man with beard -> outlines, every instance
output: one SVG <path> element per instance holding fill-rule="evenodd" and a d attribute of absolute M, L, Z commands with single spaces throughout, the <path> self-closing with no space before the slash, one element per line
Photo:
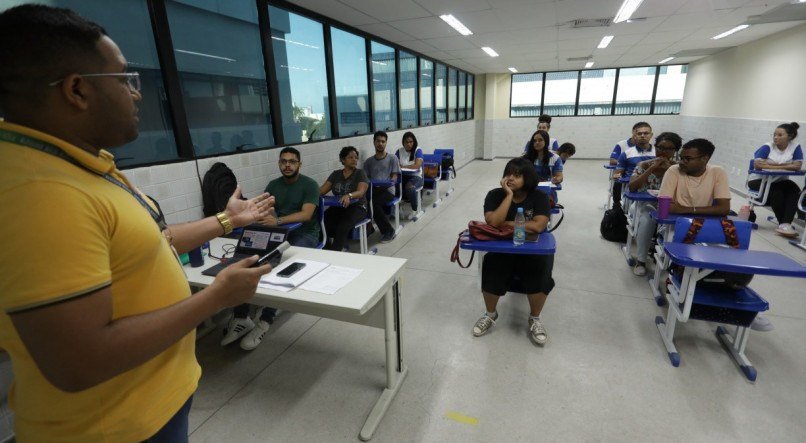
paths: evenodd
<path fill-rule="evenodd" d="M 319 244 L 320 227 L 316 215 L 319 198 L 319 185 L 311 178 L 300 174 L 301 158 L 299 151 L 291 146 L 281 149 L 278 165 L 282 176 L 269 182 L 265 191 L 274 196 L 276 213 L 263 218 L 258 222 L 268 226 L 275 226 L 287 223 L 302 223 L 301 227 L 289 233 L 289 243 L 295 246 L 314 248 Z M 242 304 L 234 309 L 234 316 L 220 345 L 225 346 L 241 338 L 240 347 L 245 350 L 253 350 L 259 345 L 272 324 L 277 312 L 276 308 L 264 307 L 257 323 L 249 317 L 249 304 Z"/>

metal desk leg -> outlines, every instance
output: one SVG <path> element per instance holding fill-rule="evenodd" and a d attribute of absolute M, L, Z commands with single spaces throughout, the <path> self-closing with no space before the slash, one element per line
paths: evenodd
<path fill-rule="evenodd" d="M 637 201 L 633 202 L 629 199 L 623 199 L 627 222 L 627 236 L 625 245 L 622 246 L 622 251 L 629 267 L 635 266 L 636 262 L 631 255 L 631 250 L 637 227 L 637 215 L 643 205 Z"/>
<path fill-rule="evenodd" d="M 721 343 L 725 346 L 731 357 L 737 364 L 745 376 L 750 381 L 755 381 L 757 377 L 757 371 L 744 353 L 749 335 L 749 329 L 745 327 L 737 326 L 734 334 L 730 334 L 723 326 L 718 326 L 716 332 L 716 336 Z"/>
<path fill-rule="evenodd" d="M 376 429 L 392 401 L 396 395 L 407 374 L 408 370 L 403 364 L 402 358 L 401 333 L 402 317 L 401 319 L 399 282 L 396 282 L 384 297 L 385 329 L 386 363 L 386 387 L 370 413 L 359 435 L 361 441 L 367 441 L 371 439 Z"/>
<path fill-rule="evenodd" d="M 680 357 L 673 342 L 674 331 L 676 326 L 677 318 L 672 306 L 670 304 L 668 311 L 666 323 L 661 316 L 656 316 L 655 321 L 657 327 L 659 331 L 671 363 L 674 367 L 678 367 L 680 363 Z"/>
<path fill-rule="evenodd" d="M 666 301 L 665 297 L 666 291 L 666 281 L 668 274 L 669 261 L 664 251 L 663 246 L 666 242 L 672 242 L 674 231 L 672 225 L 659 227 L 663 233 L 663 244 L 656 245 L 655 256 L 655 268 L 653 276 L 648 281 L 657 305 L 662 306 L 666 305 Z"/>

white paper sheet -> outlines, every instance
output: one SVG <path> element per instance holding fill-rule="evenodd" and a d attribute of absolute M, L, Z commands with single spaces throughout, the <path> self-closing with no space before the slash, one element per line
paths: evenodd
<path fill-rule="evenodd" d="M 328 294 L 334 294 L 353 280 L 363 272 L 364 270 L 353 268 L 331 265 L 324 270 L 313 277 L 299 287 L 304 290 Z"/>
<path fill-rule="evenodd" d="M 300 259 L 293 259 L 282 263 L 268 274 L 263 276 L 260 281 L 261 287 L 268 287 L 273 289 L 282 290 L 274 287 L 285 287 L 292 288 L 297 287 L 329 266 L 328 263 L 310 260 Z M 306 265 L 288 278 L 276 275 L 295 262 L 303 263 Z M 272 285 L 270 286 L 262 286 L 264 285 Z"/>

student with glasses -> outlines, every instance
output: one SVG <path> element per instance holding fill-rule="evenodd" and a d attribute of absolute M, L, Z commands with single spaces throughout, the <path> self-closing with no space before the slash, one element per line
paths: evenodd
<path fill-rule="evenodd" d="M 715 146 L 709 141 L 705 139 L 693 139 L 683 145 L 679 157 L 679 163 L 668 168 L 662 180 L 659 195 L 673 197 L 669 213 L 698 215 L 727 216 L 730 210 L 730 200 L 731 196 L 727 174 L 720 166 L 707 165 L 715 150 Z"/>
<path fill-rule="evenodd" d="M 10 400 L 14 414 L 16 438 L 20 441 L 188 441 L 188 413 L 202 372 L 195 355 L 195 327 L 222 309 L 241 304 L 253 296 L 260 278 L 272 269 L 269 265 L 253 268 L 257 255 L 222 270 L 210 286 L 192 295 L 176 252 L 185 253 L 216 237 L 252 223 L 268 214 L 273 201 L 267 194 L 241 201 L 239 186 L 221 213 L 194 222 L 166 225 L 153 201 L 143 194 L 116 168 L 113 155 L 105 149 L 119 147 L 138 138 L 138 74 L 126 72 L 127 60 L 103 28 L 66 9 L 30 4 L 4 10 L 0 15 L 0 108 L 6 120 L 0 124 L 0 217 L 3 221 L 0 254 L 0 347 L 9 352 L 15 374 Z"/>
<path fill-rule="evenodd" d="M 653 134 L 651 126 L 646 122 L 637 122 L 632 129 L 632 137 L 616 144 L 611 154 L 610 161 L 610 165 L 618 165 L 613 176 L 617 179 L 623 176 L 630 176 L 636 165 L 641 162 L 655 157 L 655 152 L 650 142 Z M 622 184 L 616 179 L 613 184 L 612 194 L 613 204 L 613 208 L 621 208 L 621 198 Z"/>
<path fill-rule="evenodd" d="M 630 178 L 629 187 L 630 192 L 645 192 L 649 190 L 659 190 L 664 176 L 667 170 L 676 163 L 674 159 L 682 144 L 682 139 L 678 134 L 671 132 L 662 132 L 655 141 L 656 158 L 639 163 L 635 168 Z M 642 206 L 636 217 L 636 242 L 637 246 L 636 257 L 636 264 L 632 272 L 638 276 L 646 276 L 646 264 L 649 246 L 657 227 L 656 223 L 649 213 L 656 208 L 649 204 Z"/>
<path fill-rule="evenodd" d="M 536 129 L 544 131 L 547 133 L 549 133 L 551 127 L 552 117 L 546 114 L 541 114 L 538 118 L 538 124 Z M 558 151 L 560 144 L 556 138 L 549 137 L 549 141 L 547 145 L 551 151 Z M 524 152 L 528 152 L 531 147 L 531 139 L 524 147 Z"/>
<path fill-rule="evenodd" d="M 280 151 L 278 165 L 282 176 L 269 182 L 264 191 L 275 198 L 275 212 L 260 219 L 258 223 L 268 226 L 277 226 L 288 223 L 302 223 L 301 227 L 290 232 L 288 238 L 290 244 L 300 247 L 315 248 L 318 244 L 321 231 L 317 215 L 317 208 L 319 204 L 319 187 L 315 180 L 300 173 L 302 163 L 299 151 L 292 147 L 286 147 Z M 240 347 L 248 351 L 255 349 L 260 344 L 273 323 L 277 310 L 271 307 L 264 307 L 260 312 L 259 318 L 256 322 L 249 316 L 250 304 L 243 304 L 235 307 L 221 344 L 225 346 L 241 338 Z"/>
<path fill-rule="evenodd" d="M 754 153 L 754 169 L 765 170 L 797 171 L 801 169 L 803 161 L 803 152 L 800 144 L 794 141 L 798 134 L 799 123 L 793 122 L 779 125 L 774 132 L 772 142 L 763 145 Z M 797 237 L 797 233 L 791 224 L 797 211 L 798 199 L 802 189 L 788 176 L 773 177 L 770 187 L 768 202 L 774 213 L 779 224 L 776 231 L 780 235 L 791 238 Z M 758 191 L 762 178 L 756 174 L 752 174 L 748 183 L 748 188 Z"/>
<path fill-rule="evenodd" d="M 357 168 L 359 156 L 358 150 L 352 146 L 346 146 L 339 152 L 339 158 L 344 167 L 340 170 L 333 171 L 325 182 L 319 189 L 320 195 L 325 195 L 332 191 L 333 195 L 339 199 L 340 205 L 329 207 L 324 214 L 325 229 L 329 237 L 332 237 L 332 243 L 326 243 L 325 249 L 339 251 L 343 250 L 350 232 L 358 222 L 366 218 L 367 214 L 367 201 L 366 196 L 369 186 L 369 180 L 364 172 Z"/>

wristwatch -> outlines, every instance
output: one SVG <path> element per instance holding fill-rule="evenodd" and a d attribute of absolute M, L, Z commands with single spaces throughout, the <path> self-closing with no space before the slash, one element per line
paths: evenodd
<path fill-rule="evenodd" d="M 223 229 L 223 234 L 226 235 L 233 231 L 233 227 L 230 219 L 224 212 L 220 212 L 215 215 L 218 221 Z"/>
<path fill-rule="evenodd" d="M 352 199 L 352 195 L 353 194 L 349 193 L 347 194 L 350 199 Z"/>

